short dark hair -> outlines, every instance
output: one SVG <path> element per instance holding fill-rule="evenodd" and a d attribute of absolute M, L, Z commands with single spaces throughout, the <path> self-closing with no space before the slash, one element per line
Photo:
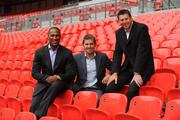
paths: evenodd
<path fill-rule="evenodd" d="M 48 34 L 49 36 L 49 32 L 53 29 L 55 29 L 60 33 L 61 32 L 59 28 L 57 27 L 52 27 L 48 30 Z"/>
<path fill-rule="evenodd" d="M 130 18 L 131 16 L 132 18 L 130 11 L 126 9 L 122 9 L 118 12 L 117 16 L 118 20 L 120 15 L 128 14 Z"/>
<path fill-rule="evenodd" d="M 96 45 L 96 40 L 94 36 L 91 34 L 86 34 L 83 39 L 82 44 L 84 44 L 85 40 L 89 39 L 92 40 Z"/>

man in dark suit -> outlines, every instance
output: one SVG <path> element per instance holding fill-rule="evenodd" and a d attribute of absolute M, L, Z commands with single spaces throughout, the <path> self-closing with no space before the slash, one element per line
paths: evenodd
<path fill-rule="evenodd" d="M 96 43 L 95 37 L 93 35 L 89 34 L 88 34 L 84 36 L 83 41 L 82 43 L 85 50 L 83 50 L 85 51 L 74 56 L 75 59 L 77 64 L 77 78 L 75 83 L 73 86 L 73 90 L 76 94 L 79 91 L 93 91 L 97 92 L 99 98 L 103 93 L 106 86 L 107 81 L 110 76 L 110 74 L 107 74 L 106 76 L 106 68 L 110 70 L 111 70 L 112 63 L 109 59 L 106 54 L 95 51 Z"/>
<path fill-rule="evenodd" d="M 75 79 L 76 71 L 75 65 L 75 61 L 73 58 L 72 52 L 66 48 L 60 45 L 59 45 L 61 34 L 60 36 L 60 31 L 58 27 L 53 27 L 49 29 L 48 34 L 48 38 L 49 42 L 47 45 L 40 48 L 36 51 L 34 61 L 33 60 L 32 74 L 33 78 L 37 80 L 38 82 L 35 87 L 34 92 L 32 99 L 32 103 L 29 111 L 35 113 L 38 119 L 43 116 L 47 115 L 48 108 L 57 96 L 61 93 L 68 89 L 68 85 Z"/>
<path fill-rule="evenodd" d="M 113 59 L 113 64 L 112 68 L 111 75 L 107 84 L 106 92 L 117 92 L 121 90 L 125 84 L 129 84 L 129 89 L 127 93 L 128 103 L 129 103 L 132 98 L 133 97 L 137 95 L 138 95 L 140 86 L 141 86 L 146 83 L 154 72 L 154 66 L 152 50 L 151 42 L 150 37 L 148 32 L 148 28 L 145 24 L 139 23 L 133 20 L 129 11 L 124 9 L 120 10 L 117 16 L 119 22 L 121 26 L 121 28 L 116 31 L 116 42 L 114 54 Z M 123 53 L 125 57 L 125 59 L 123 63 L 122 64 Z"/>

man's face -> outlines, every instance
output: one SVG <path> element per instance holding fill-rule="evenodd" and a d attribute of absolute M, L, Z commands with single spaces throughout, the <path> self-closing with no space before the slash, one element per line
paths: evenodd
<path fill-rule="evenodd" d="M 93 54 L 95 50 L 96 45 L 95 44 L 93 41 L 94 40 L 88 39 L 85 40 L 83 45 L 86 53 L 89 54 Z"/>
<path fill-rule="evenodd" d="M 124 15 L 119 15 L 118 19 L 119 17 L 119 22 L 122 27 L 127 31 L 129 31 L 131 27 L 133 19 L 127 14 L 122 14 Z"/>
<path fill-rule="evenodd" d="M 55 48 L 59 45 L 60 39 L 60 32 L 56 29 L 52 29 L 49 31 L 48 40 L 49 38 L 49 43 L 51 46 L 51 47 Z"/>

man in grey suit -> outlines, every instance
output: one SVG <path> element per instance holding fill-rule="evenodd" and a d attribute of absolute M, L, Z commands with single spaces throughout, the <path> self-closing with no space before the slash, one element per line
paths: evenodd
<path fill-rule="evenodd" d="M 109 76 L 110 78 L 110 74 L 109 74 L 106 75 L 106 68 L 109 70 L 111 70 L 112 63 L 110 59 L 108 58 L 106 54 L 95 51 L 96 43 L 95 37 L 93 35 L 89 34 L 88 34 L 84 36 L 83 41 L 82 43 L 85 50 L 85 51 L 74 56 L 75 60 L 77 64 L 77 78 L 74 85 L 73 86 L 73 90 L 76 94 L 79 91 L 94 91 L 98 93 L 98 97 L 100 98 L 100 97 L 103 93 L 106 86 L 105 84 L 107 83 Z"/>
<path fill-rule="evenodd" d="M 106 92 L 117 92 L 121 90 L 125 84 L 129 84 L 129 89 L 127 93 L 128 103 L 130 103 L 130 100 L 139 93 L 139 88 L 149 80 L 151 76 L 154 72 L 154 64 L 152 51 L 151 40 L 148 32 L 148 28 L 145 24 L 139 23 L 133 20 L 129 11 L 125 9 L 121 9 L 123 10 L 120 10 L 117 16 L 119 22 L 121 26 L 116 32 L 116 42 L 114 54 L 113 59 L 113 64 L 111 74 L 112 74 L 107 84 Z M 123 54 L 125 55 L 125 59 L 123 63 L 121 63 Z"/>
<path fill-rule="evenodd" d="M 66 92 L 64 91 L 68 89 L 69 84 L 75 79 L 76 72 L 75 61 L 74 59 L 71 51 L 64 47 L 59 44 L 61 35 L 60 36 L 60 31 L 58 27 L 53 27 L 49 29 L 48 34 L 48 38 L 49 42 L 47 45 L 40 48 L 36 51 L 33 63 L 32 72 L 32 77 L 38 81 L 35 87 L 34 92 L 32 99 L 32 103 L 30 108 L 30 112 L 36 113 L 37 119 L 47 114 L 48 108 L 57 96 L 61 93 Z"/>

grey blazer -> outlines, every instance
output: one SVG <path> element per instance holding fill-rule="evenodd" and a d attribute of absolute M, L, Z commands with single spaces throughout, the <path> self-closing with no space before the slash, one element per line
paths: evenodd
<path fill-rule="evenodd" d="M 106 72 L 106 69 L 111 70 L 112 63 L 110 59 L 108 58 L 106 54 L 98 52 L 96 52 L 95 60 L 96 62 L 96 74 L 97 72 L 96 76 L 98 81 L 97 84 L 98 88 L 102 90 L 103 92 L 104 90 L 105 86 L 106 85 L 102 84 L 102 80 L 105 76 Z M 82 89 L 83 86 L 87 79 L 87 73 L 86 62 L 85 53 L 83 52 L 81 53 L 80 53 L 74 56 L 76 62 L 77 68 L 77 77 L 75 82 L 73 86 L 73 91 L 76 92 L 77 92 Z"/>

